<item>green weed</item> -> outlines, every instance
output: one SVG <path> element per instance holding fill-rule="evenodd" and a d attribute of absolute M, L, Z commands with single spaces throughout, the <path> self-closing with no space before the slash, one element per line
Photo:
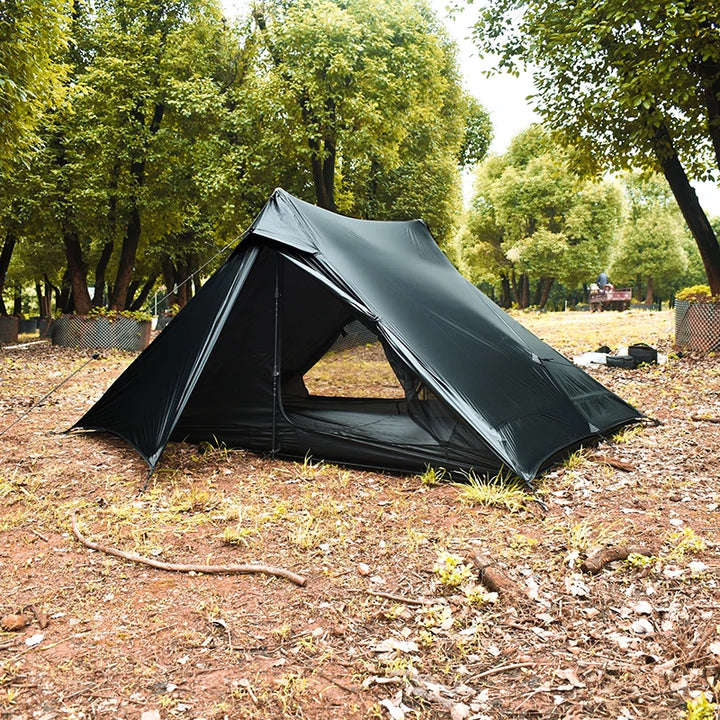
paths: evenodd
<path fill-rule="evenodd" d="M 526 508 L 533 499 L 526 491 L 520 480 L 509 474 L 500 473 L 495 477 L 488 479 L 482 479 L 471 472 L 467 474 L 468 484 L 457 484 L 461 490 L 460 494 L 463 501 L 471 505 L 480 505 L 500 508 L 513 512 L 518 512 Z"/>
<path fill-rule="evenodd" d="M 704 692 L 695 698 L 688 699 L 686 703 L 686 712 L 683 717 L 683 720 L 716 720 L 717 716 L 717 712 L 720 708 L 716 703 L 710 701 Z"/>
<path fill-rule="evenodd" d="M 428 465 L 423 473 L 417 476 L 424 487 L 430 487 L 438 485 L 447 479 L 447 472 L 445 468 L 439 467 L 433 467 Z"/>
<path fill-rule="evenodd" d="M 451 553 L 444 552 L 439 554 L 436 561 L 433 569 L 435 574 L 443 585 L 449 588 L 458 588 L 462 585 L 470 580 L 473 576 L 474 569 L 472 565 L 466 565 L 461 557 Z"/>

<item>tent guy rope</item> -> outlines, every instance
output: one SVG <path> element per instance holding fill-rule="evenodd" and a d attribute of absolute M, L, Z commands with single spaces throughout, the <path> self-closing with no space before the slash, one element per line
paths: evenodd
<path fill-rule="evenodd" d="M 13 427 L 20 422 L 36 408 L 44 402 L 49 397 L 63 385 L 88 365 L 93 360 L 97 359 L 101 356 L 98 352 L 94 352 L 91 357 L 54 387 L 39 400 L 34 403 L 31 407 L 8 426 L 4 430 L 0 431 L 0 438 L 4 435 Z"/>

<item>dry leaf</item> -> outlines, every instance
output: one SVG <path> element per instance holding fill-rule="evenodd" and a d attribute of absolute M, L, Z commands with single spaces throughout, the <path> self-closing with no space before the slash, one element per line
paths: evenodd
<path fill-rule="evenodd" d="M 31 618 L 22 614 L 11 614 L 5 616 L 0 619 L 0 627 L 6 631 L 17 631 L 21 630 L 31 623 Z"/>

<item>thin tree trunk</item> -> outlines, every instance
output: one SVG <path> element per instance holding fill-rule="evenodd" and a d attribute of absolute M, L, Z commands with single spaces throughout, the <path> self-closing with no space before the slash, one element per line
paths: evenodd
<path fill-rule="evenodd" d="M 106 286 L 106 275 L 107 267 L 111 258 L 114 246 L 113 241 L 107 241 L 104 246 L 95 269 L 95 289 L 92 304 L 95 308 L 104 305 L 104 301 Z"/>
<path fill-rule="evenodd" d="M 41 309 L 41 317 L 48 318 L 52 316 L 51 308 L 52 302 L 52 293 L 55 292 L 56 306 L 60 309 L 59 297 L 60 295 L 60 289 L 52 283 L 46 275 L 44 275 L 45 295 L 45 299 L 43 307 Z"/>
<path fill-rule="evenodd" d="M 67 314 L 72 312 L 73 308 L 71 294 L 72 290 L 69 271 L 67 268 L 63 275 L 61 282 L 60 287 L 56 289 L 56 306 L 61 312 Z"/>
<path fill-rule="evenodd" d="M 713 295 L 720 295 L 720 244 L 698 200 L 697 195 L 689 181 L 675 149 L 667 127 L 663 125 L 657 129 L 655 140 L 655 153 L 683 216 L 697 245 L 703 263 L 710 288 Z"/>
<path fill-rule="evenodd" d="M 128 288 L 132 277 L 141 235 L 141 220 L 139 210 L 135 204 L 131 211 L 125 237 L 123 241 L 118 267 L 110 303 L 110 310 L 121 311 L 125 309 Z"/>
<path fill-rule="evenodd" d="M 141 310 L 147 299 L 157 279 L 157 274 L 155 274 L 145 282 L 137 296 L 131 304 L 128 310 L 137 311 Z"/>
<path fill-rule="evenodd" d="M 161 260 L 161 266 L 163 278 L 166 289 L 166 299 L 168 307 L 171 307 L 176 301 L 174 289 L 175 283 L 175 272 L 172 260 L 167 256 L 163 256 Z"/>
<path fill-rule="evenodd" d="M 22 315 L 22 288 L 17 282 L 14 287 L 13 304 L 13 315 L 18 317 Z"/>
<path fill-rule="evenodd" d="M 501 306 L 505 309 L 509 309 L 512 305 L 512 292 L 509 279 L 507 275 L 501 275 Z"/>
<path fill-rule="evenodd" d="M 10 262 L 17 240 L 15 234 L 7 231 L 0 255 L 0 315 L 8 315 L 7 311 L 3 298 L 3 294 Z"/>

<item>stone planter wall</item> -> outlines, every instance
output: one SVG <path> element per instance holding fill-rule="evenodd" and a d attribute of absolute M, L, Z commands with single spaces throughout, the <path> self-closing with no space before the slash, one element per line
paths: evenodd
<path fill-rule="evenodd" d="M 0 315 L 0 345 L 7 344 L 15 344 L 18 340 L 19 322 L 17 317 L 11 316 L 4 316 Z"/>
<path fill-rule="evenodd" d="M 66 315 L 58 318 L 54 321 L 52 328 L 52 340 L 53 344 L 69 347 L 90 348 L 114 348 L 132 351 L 142 350 L 149 344 L 151 333 L 151 321 L 138 321 L 131 318 L 122 317 L 116 318 L 94 317 L 90 318 L 76 315 Z"/>
<path fill-rule="evenodd" d="M 678 348 L 704 353 L 720 351 L 720 303 L 701 303 L 676 300 L 675 305 L 675 343 Z"/>

